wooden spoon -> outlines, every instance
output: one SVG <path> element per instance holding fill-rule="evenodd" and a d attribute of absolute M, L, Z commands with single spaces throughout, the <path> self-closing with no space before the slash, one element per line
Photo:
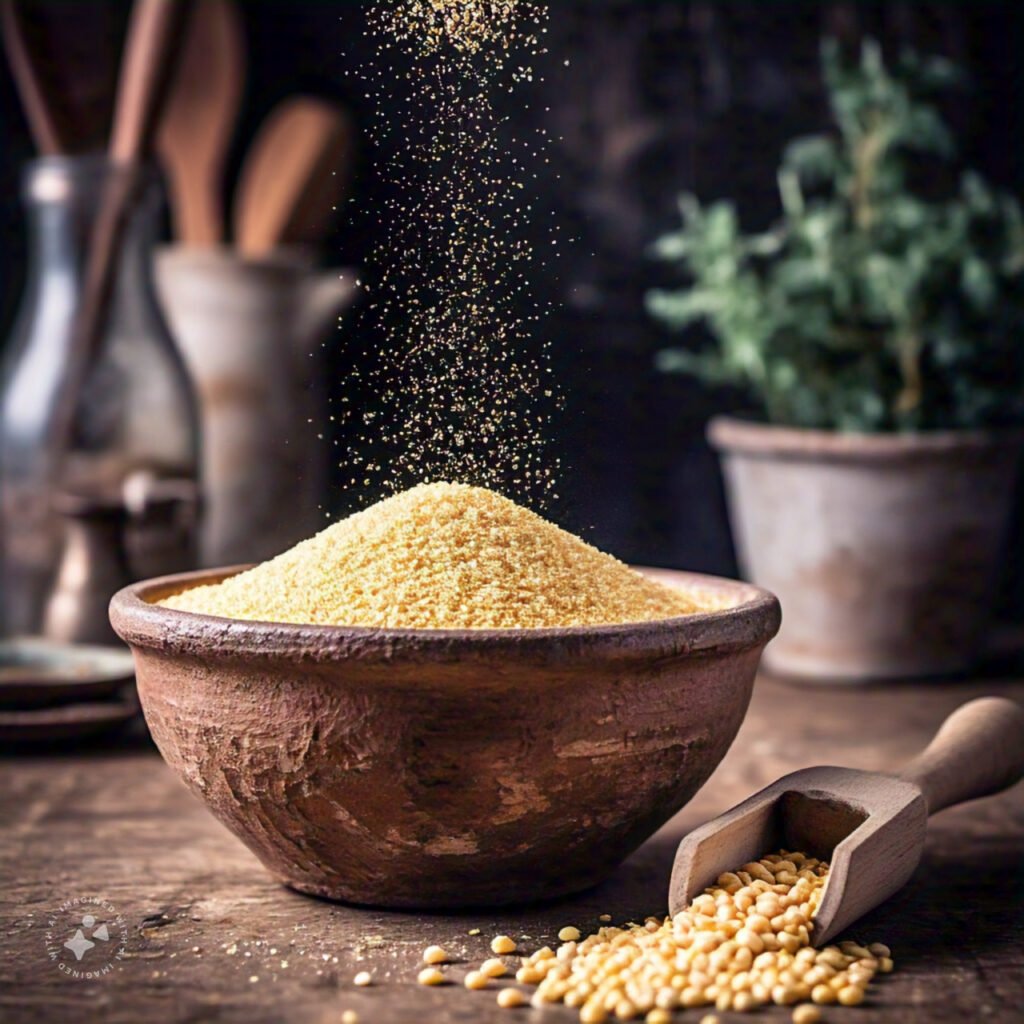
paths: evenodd
<path fill-rule="evenodd" d="M 136 0 L 129 25 L 115 105 L 109 155 L 113 163 L 134 164 L 146 157 L 150 151 L 156 125 L 167 94 L 167 84 L 180 41 L 182 27 L 191 4 L 186 0 Z"/>
<path fill-rule="evenodd" d="M 353 143 L 351 122 L 345 112 L 326 100 L 312 97 L 296 97 L 280 103 L 265 120 L 245 159 L 234 205 L 235 244 L 246 257 L 261 257 L 277 246 L 314 242 L 326 235 L 333 212 L 347 184 Z"/>
<path fill-rule="evenodd" d="M 687 836 L 678 847 L 668 897 L 673 916 L 720 875 L 780 847 L 805 852 L 831 861 L 828 881 L 813 923 L 812 943 L 821 946 L 902 887 L 912 875 L 922 855 L 928 816 L 955 804 L 1001 791 L 1024 777 L 1024 708 L 1005 698 L 988 697 L 972 701 L 955 711 L 945 722 L 927 749 L 897 775 L 830 767 L 815 767 L 792 773 Z"/>
<path fill-rule="evenodd" d="M 46 92 L 38 56 L 33 50 L 24 22 L 24 15 L 18 8 L 14 0 L 1 0 L 0 5 L 0 18 L 6 55 L 36 147 L 44 155 L 54 155 L 66 152 L 69 148 L 54 104 Z"/>
<path fill-rule="evenodd" d="M 138 167 L 149 152 L 189 0 L 136 0 L 131 14 L 119 82 L 108 155 L 117 172 L 109 174 L 100 197 L 95 222 L 90 233 L 84 270 L 81 300 L 76 311 L 74 357 L 67 374 L 65 389 L 53 427 L 58 451 L 68 442 L 77 405 L 77 396 L 102 341 L 111 301 L 116 266 L 127 219 L 139 180 Z"/>
<path fill-rule="evenodd" d="M 175 231 L 178 239 L 189 246 L 214 246 L 223 240 L 225 224 L 222 197 L 224 166 L 241 100 L 245 76 L 244 31 L 237 8 L 231 0 L 203 0 L 195 6 L 188 23 L 178 63 L 160 125 L 156 147 L 168 171 Z"/>

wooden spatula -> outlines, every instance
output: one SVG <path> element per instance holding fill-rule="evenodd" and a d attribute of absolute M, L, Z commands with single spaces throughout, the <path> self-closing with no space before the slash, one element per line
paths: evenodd
<path fill-rule="evenodd" d="M 246 256 L 262 256 L 277 246 L 316 241 L 326 233 L 335 207 L 346 185 L 351 162 L 353 128 L 345 112 L 324 99 L 300 96 L 282 102 L 270 114 L 254 140 L 243 166 L 234 205 L 235 244 Z"/>
<path fill-rule="evenodd" d="M 677 848 L 668 898 L 673 916 L 720 875 L 780 847 L 830 860 L 832 866 L 810 938 L 820 947 L 902 887 L 912 875 L 922 855 L 928 816 L 952 805 L 1001 791 L 1024 777 L 1024 709 L 1008 699 L 991 697 L 972 701 L 952 713 L 925 751 L 896 775 L 833 767 L 814 767 L 792 773 L 687 836 Z"/>
<path fill-rule="evenodd" d="M 245 80 L 244 30 L 236 6 L 229 0 L 203 0 L 193 6 L 158 132 L 157 149 L 169 175 L 175 234 L 180 241 L 189 246 L 213 246 L 223 241 L 225 222 L 222 197 L 225 160 L 237 118 Z"/>

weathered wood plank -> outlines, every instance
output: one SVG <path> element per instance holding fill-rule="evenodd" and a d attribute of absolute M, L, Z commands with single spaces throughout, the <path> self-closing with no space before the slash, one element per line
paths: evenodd
<path fill-rule="evenodd" d="M 687 830 L 788 771 L 811 764 L 834 763 L 874 769 L 894 768 L 915 753 L 954 706 L 985 692 L 1024 698 L 1024 682 L 997 680 L 930 687 L 905 685 L 865 690 L 799 689 L 761 679 L 746 724 L 727 759 L 691 805 L 625 864 L 609 883 L 574 900 L 512 912 L 454 915 L 397 914 L 332 905 L 294 894 L 272 883 L 252 856 L 181 787 L 146 743 L 0 759 L 0 1019 L 13 1022 L 170 1020 L 337 1022 L 343 1009 L 356 1009 L 362 1021 L 509 1021 L 490 992 L 468 992 L 458 985 L 428 990 L 413 984 L 422 947 L 438 941 L 467 961 L 488 956 L 488 939 L 501 931 L 514 935 L 529 949 L 554 941 L 557 929 L 568 922 L 587 930 L 606 912 L 619 921 L 665 912 L 669 866 L 677 839 Z M 1003 1021 L 1024 1020 L 1024 786 L 1005 794 L 946 812 L 933 820 L 924 863 L 908 889 L 867 918 L 855 933 L 893 946 L 898 970 L 875 985 L 866 1009 L 829 1011 L 828 1018 L 921 1024 L 965 1019 Z M 123 914 L 128 930 L 127 956 L 109 975 L 90 981 L 67 979 L 46 954 L 47 920 L 63 899 L 99 893 Z M 377 982 L 369 989 L 355 989 L 351 978 L 360 969 L 371 969 Z M 575 1012 L 558 1007 L 543 1014 L 552 1021 L 576 1019 Z M 787 1010 L 762 1012 L 760 1020 L 788 1021 Z"/>

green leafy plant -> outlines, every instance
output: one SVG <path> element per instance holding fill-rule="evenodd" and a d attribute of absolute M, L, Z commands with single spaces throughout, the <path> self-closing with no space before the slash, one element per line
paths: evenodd
<path fill-rule="evenodd" d="M 692 196 L 681 197 L 682 227 L 656 242 L 656 255 L 679 266 L 691 280 L 687 288 L 648 293 L 648 310 L 675 329 L 703 322 L 710 330 L 713 344 L 659 353 L 661 369 L 692 373 L 709 382 L 742 386 L 758 401 L 770 422 L 827 429 L 872 431 L 975 427 L 1024 421 L 1024 222 L 1019 204 L 969 171 L 955 174 L 954 139 L 930 98 L 958 82 L 959 71 L 943 58 L 906 54 L 895 67 L 887 69 L 876 41 L 864 42 L 858 62 L 846 61 L 834 40 L 823 43 L 822 64 L 836 133 L 796 139 L 787 148 L 777 177 L 783 216 L 765 233 L 743 234 L 732 201 L 702 205 Z"/>

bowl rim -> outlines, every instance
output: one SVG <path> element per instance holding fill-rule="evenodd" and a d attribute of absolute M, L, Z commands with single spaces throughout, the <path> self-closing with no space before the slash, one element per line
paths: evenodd
<path fill-rule="evenodd" d="M 429 629 L 290 624 L 225 618 L 164 607 L 153 602 L 191 586 L 218 582 L 253 566 L 238 565 L 163 576 L 137 582 L 117 591 L 110 603 L 110 621 L 117 634 L 132 647 L 172 653 L 250 660 L 273 658 L 320 662 L 343 660 L 390 663 L 411 656 L 437 661 L 492 661 L 494 657 L 514 654 L 517 660 L 564 661 L 595 657 L 606 660 L 721 653 L 763 647 L 778 631 L 782 613 L 776 595 L 751 583 L 705 574 L 638 566 L 634 567 L 645 574 L 691 592 L 715 593 L 736 601 L 728 607 L 660 620 L 605 625 L 504 629 Z"/>

